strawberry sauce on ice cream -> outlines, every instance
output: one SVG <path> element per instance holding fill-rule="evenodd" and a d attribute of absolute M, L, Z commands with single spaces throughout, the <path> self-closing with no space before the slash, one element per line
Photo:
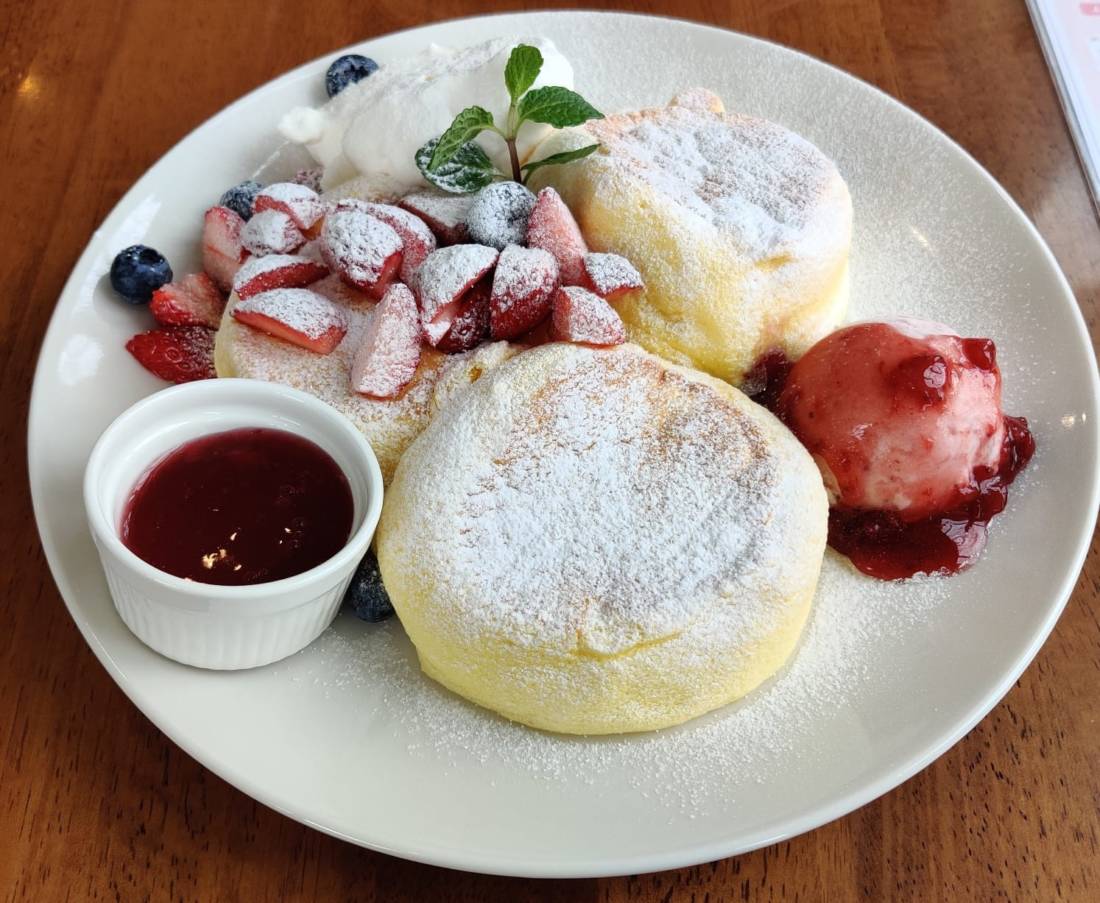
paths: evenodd
<path fill-rule="evenodd" d="M 993 341 L 982 338 L 963 338 L 944 325 L 904 317 L 890 322 L 860 323 L 841 329 L 819 342 L 791 367 L 774 408 L 818 462 L 830 497 L 830 544 L 866 573 L 889 580 L 919 573 L 952 573 L 971 563 L 985 545 L 987 521 L 1005 507 L 1007 487 L 1031 457 L 1035 444 L 1024 419 L 1007 417 L 1001 411 L 1001 380 Z"/>

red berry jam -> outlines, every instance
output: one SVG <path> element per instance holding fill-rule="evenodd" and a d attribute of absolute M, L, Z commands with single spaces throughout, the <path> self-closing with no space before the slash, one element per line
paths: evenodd
<path fill-rule="evenodd" d="M 917 573 L 952 574 L 971 564 L 985 547 L 989 521 L 1007 505 L 1007 488 L 1027 464 L 1036 448 L 1025 418 L 1005 417 L 1005 434 L 1000 467 L 994 472 L 975 471 L 973 494 L 948 511 L 907 523 L 890 511 L 835 508 L 830 509 L 828 540 L 832 547 L 848 557 L 859 570 L 871 576 L 888 580 L 909 577 Z"/>
<path fill-rule="evenodd" d="M 180 446 L 154 465 L 134 488 L 124 510 L 120 532 L 123 543 L 147 563 L 176 577 L 216 585 L 249 585 L 295 576 L 333 557 L 347 542 L 353 521 L 353 500 L 348 480 L 331 456 L 311 441 L 285 431 L 265 428 L 243 428 L 206 436 Z"/>

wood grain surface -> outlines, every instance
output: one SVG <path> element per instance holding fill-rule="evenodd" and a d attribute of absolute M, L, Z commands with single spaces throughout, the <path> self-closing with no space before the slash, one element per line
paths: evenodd
<path fill-rule="evenodd" d="M 0 900 L 355 900 L 512 901 L 931 900 L 1099 900 L 1100 890 L 1100 562 L 1095 542 L 1068 609 L 1037 659 L 1002 703 L 963 742 L 905 785 L 843 819 L 785 844 L 696 868 L 619 879 L 543 882 L 471 875 L 408 863 L 333 840 L 264 808 L 215 777 L 165 739 L 128 701 L 85 647 L 51 580 L 34 527 L 25 468 L 25 420 L 37 350 L 63 282 L 93 230 L 132 182 L 185 133 L 240 95 L 297 64 L 357 40 L 426 22 L 525 5 L 467 0 L 313 0 L 302 2 L 0 0 L 0 386 L 0 556 Z M 1070 278 L 1095 340 L 1100 309 L 1100 229 L 1023 0 L 637 0 L 602 6 L 691 18 L 765 37 L 810 53 L 878 86 L 940 126 L 986 166 L 1036 223 Z"/>

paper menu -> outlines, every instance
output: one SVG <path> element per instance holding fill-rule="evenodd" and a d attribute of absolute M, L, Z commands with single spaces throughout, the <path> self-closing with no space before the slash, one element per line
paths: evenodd
<path fill-rule="evenodd" d="M 1100 213 L 1100 0 L 1027 0 L 1035 28 L 1051 71 L 1092 192 L 1094 202 Z"/>

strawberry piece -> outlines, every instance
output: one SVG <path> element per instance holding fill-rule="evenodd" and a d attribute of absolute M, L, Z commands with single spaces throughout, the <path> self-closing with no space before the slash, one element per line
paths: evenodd
<path fill-rule="evenodd" d="M 411 193 L 400 200 L 399 205 L 422 219 L 436 236 L 442 246 L 460 243 L 466 240 L 468 233 L 466 218 L 474 199 L 474 195 L 458 195 L 440 191 L 427 190 Z"/>
<path fill-rule="evenodd" d="M 369 214 L 394 229 L 402 240 L 402 260 L 399 275 L 401 280 L 408 285 L 413 286 L 420 267 L 429 254 L 437 249 L 437 239 L 425 222 L 417 216 L 402 208 L 386 204 L 370 203 L 364 206 Z"/>
<path fill-rule="evenodd" d="M 296 288 L 306 286 L 328 275 L 328 268 L 323 264 L 305 256 L 291 255 L 269 255 L 250 259 L 241 266 L 234 279 L 233 288 L 237 295 L 242 299 L 276 288 Z"/>
<path fill-rule="evenodd" d="M 620 255 L 609 253 L 588 253 L 583 259 L 583 276 L 581 285 L 610 301 L 616 300 L 624 295 L 644 288 L 644 283 L 638 271 L 630 261 Z"/>
<path fill-rule="evenodd" d="M 267 186 L 256 194 L 253 204 L 254 214 L 267 210 L 281 211 L 289 216 L 297 228 L 304 232 L 312 228 L 325 212 L 325 207 L 317 192 L 307 186 L 290 182 L 280 182 Z"/>
<path fill-rule="evenodd" d="M 468 351 L 478 346 L 489 334 L 491 312 L 490 307 L 490 299 L 492 280 L 488 276 L 481 279 L 462 296 L 448 330 L 435 346 L 438 350 L 448 354 Z"/>
<path fill-rule="evenodd" d="M 215 330 L 202 326 L 171 326 L 137 334 L 127 342 L 126 347 L 142 366 L 162 379 L 176 383 L 215 378 L 216 374 L 213 357 Z"/>
<path fill-rule="evenodd" d="M 558 284 L 558 269 L 556 261 L 548 251 L 509 244 L 501 253 L 497 263 L 492 282 L 490 331 L 493 339 L 510 339 L 529 331 L 550 313 L 554 291 Z"/>
<path fill-rule="evenodd" d="M 569 286 L 558 288 L 553 301 L 552 318 L 553 330 L 556 338 L 564 341 L 601 346 L 617 345 L 625 342 L 625 330 L 619 314 L 602 297 L 581 287 Z"/>
<path fill-rule="evenodd" d="M 241 231 L 245 223 L 240 215 L 227 207 L 216 206 L 207 210 L 205 215 L 202 244 L 203 260 L 203 268 L 221 291 L 228 292 L 232 285 L 234 274 L 247 255 L 241 244 Z"/>
<path fill-rule="evenodd" d="M 215 329 L 219 326 L 226 302 L 224 297 L 209 275 L 204 272 L 184 276 L 182 280 L 166 284 L 154 292 L 150 304 L 150 310 L 159 324 L 169 326 L 203 326 Z"/>
<path fill-rule="evenodd" d="M 418 277 L 419 302 L 424 333 L 431 345 L 436 346 L 446 335 L 459 311 L 463 296 L 497 263 L 498 251 L 486 246 L 469 244 L 444 247 L 430 254 L 421 267 Z"/>
<path fill-rule="evenodd" d="M 536 203 L 528 219 L 527 241 L 528 247 L 544 249 L 553 255 L 558 264 L 561 282 L 565 285 L 576 285 L 581 282 L 584 274 L 583 261 L 588 249 L 580 229 L 568 207 L 553 188 L 547 187 L 538 192 Z"/>
<path fill-rule="evenodd" d="M 351 372 L 351 385 L 354 392 L 378 398 L 392 398 L 398 395 L 413 378 L 418 367 L 421 353 L 421 338 L 419 314 L 414 296 L 408 286 L 398 283 L 390 286 L 381 300 L 372 311 L 369 325 L 354 360 Z"/>
<path fill-rule="evenodd" d="M 306 237 L 287 213 L 270 208 L 254 214 L 245 224 L 241 231 L 241 242 L 245 249 L 258 256 L 292 253 L 305 243 Z"/>
<path fill-rule="evenodd" d="M 267 334 L 320 354 L 328 354 L 339 345 L 347 331 L 347 319 L 342 309 L 320 294 L 303 288 L 278 288 L 255 295 L 240 301 L 233 307 L 232 314 L 235 319 Z"/>
<path fill-rule="evenodd" d="M 326 216 L 321 233 L 321 251 L 324 261 L 349 284 L 366 292 L 375 299 L 380 299 L 400 268 L 402 260 L 402 239 L 392 227 L 370 215 L 361 201 L 342 201 Z"/>

